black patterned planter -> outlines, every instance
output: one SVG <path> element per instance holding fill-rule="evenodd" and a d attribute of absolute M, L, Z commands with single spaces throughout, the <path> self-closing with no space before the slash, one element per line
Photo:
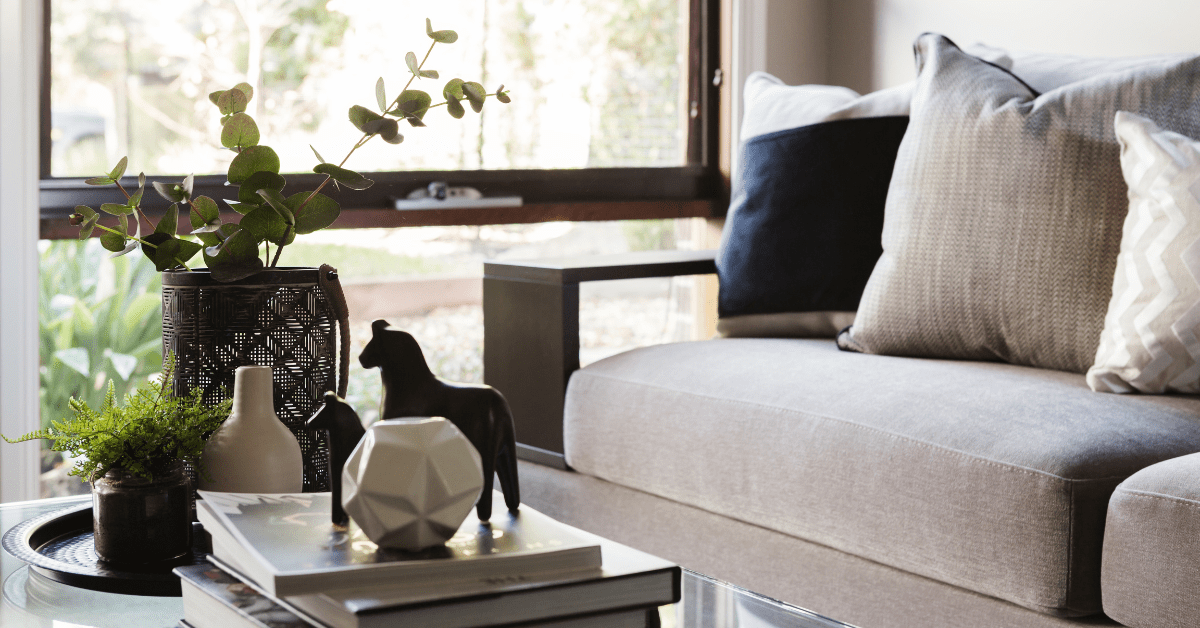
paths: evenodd
<path fill-rule="evenodd" d="M 203 389 L 205 401 L 214 403 L 232 396 L 236 368 L 250 365 L 271 366 L 274 370 L 274 407 L 279 417 L 298 439 L 305 461 L 304 486 L 305 491 L 329 490 L 326 445 L 304 429 L 304 423 L 320 405 L 325 391 L 336 391 L 345 396 L 349 363 L 348 325 L 345 301 L 334 268 L 323 266 L 319 268 L 270 268 L 243 280 L 226 283 L 215 282 L 206 270 L 163 272 L 163 353 L 174 353 L 177 361 L 174 383 L 175 395 L 185 394 L 197 387 Z M 341 351 L 337 346 L 341 334 Z"/>

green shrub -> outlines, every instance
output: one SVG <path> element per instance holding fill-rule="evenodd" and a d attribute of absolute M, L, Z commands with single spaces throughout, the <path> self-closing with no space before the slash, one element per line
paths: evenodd
<path fill-rule="evenodd" d="M 40 400 L 41 428 L 69 413 L 68 401 L 74 397 L 94 407 L 100 407 L 111 382 L 119 398 L 123 397 L 161 369 L 161 280 L 153 265 L 134 258 L 123 257 L 112 260 L 95 239 L 87 242 L 69 241 L 41 242 L 39 308 Z"/>

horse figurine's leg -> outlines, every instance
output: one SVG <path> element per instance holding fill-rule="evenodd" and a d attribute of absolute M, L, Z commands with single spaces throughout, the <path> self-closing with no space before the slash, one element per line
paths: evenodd
<path fill-rule="evenodd" d="M 485 448 L 481 453 L 481 457 L 483 465 L 483 487 L 476 505 L 477 515 L 481 521 L 486 521 L 490 519 L 492 507 L 492 491 L 495 468 L 495 457 L 491 448 Z"/>
<path fill-rule="evenodd" d="M 512 417 L 506 401 L 498 391 L 495 396 L 496 400 L 493 411 L 498 419 L 495 423 L 495 428 L 498 433 L 496 437 L 500 442 L 497 457 L 496 468 L 507 509 L 513 512 L 517 511 L 520 503 L 520 497 L 515 444 L 515 431 Z"/>

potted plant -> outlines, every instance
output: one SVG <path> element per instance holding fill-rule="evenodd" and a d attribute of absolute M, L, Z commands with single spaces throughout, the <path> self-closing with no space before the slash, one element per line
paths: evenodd
<path fill-rule="evenodd" d="M 14 439 L 3 437 L 9 444 L 42 438 L 49 441 L 51 450 L 69 453 L 77 461 L 70 473 L 92 484 L 94 538 L 97 555 L 105 561 L 121 565 L 153 564 L 180 558 L 191 552 L 191 485 L 183 469 L 186 462 L 204 474 L 200 459 L 206 440 L 230 414 L 231 400 L 212 405 L 204 403 L 199 388 L 184 397 L 173 396 L 170 383 L 175 360 L 169 355 L 159 378 L 146 382 L 118 403 L 112 382 L 101 408 L 93 409 L 84 401 L 73 398 L 68 403 L 73 416 L 52 422 L 51 426 Z"/>
<path fill-rule="evenodd" d="M 441 107 L 455 119 L 465 116 L 464 101 L 478 113 L 488 97 L 510 102 L 503 86 L 489 94 L 481 84 L 456 78 L 445 81 L 437 104 L 428 92 L 413 88 L 413 82 L 439 78 L 439 73 L 424 67 L 435 45 L 455 43 L 459 36 L 452 30 L 434 30 L 427 18 L 426 32 L 432 43 L 421 61 L 413 51 L 406 54 L 407 80 L 404 87 L 390 99 L 382 77 L 375 84 L 376 108 L 355 105 L 347 115 L 361 135 L 339 163 L 328 162 L 313 148 L 317 163 L 312 171 L 325 176 L 312 190 L 289 190 L 276 151 L 261 143 L 257 123 L 246 111 L 254 90 L 246 82 L 208 95 L 222 117 L 221 145 L 234 153 L 226 175 L 235 197 L 223 202 L 242 216 L 235 222 L 222 219 L 219 202 L 206 196 L 193 196 L 192 176 L 173 184 L 154 182 L 155 192 L 171 204 L 156 225 L 142 210 L 147 180 L 139 174 L 137 190 L 129 191 L 120 182 L 128 163 L 124 157 L 109 173 L 85 181 L 93 185 L 115 185 L 123 192 L 127 202 L 102 204 L 97 211 L 81 204 L 71 216 L 82 240 L 101 229 L 100 242 L 117 256 L 139 249 L 163 274 L 163 351 L 178 356 L 174 384 L 177 395 L 201 388 L 204 399 L 213 404 L 233 388 L 234 374 L 238 366 L 269 366 L 275 369 L 275 405 L 280 418 L 293 430 L 305 454 L 305 489 L 320 490 L 329 487 L 319 449 L 302 427 L 327 391 L 335 390 L 344 397 L 349 366 L 348 315 L 334 268 L 277 268 L 282 250 L 298 236 L 327 228 L 340 216 L 340 205 L 326 193 L 340 185 L 358 190 L 369 188 L 373 181 L 344 166 L 356 150 L 377 137 L 393 145 L 403 142 L 399 122 L 423 128 L 428 111 Z M 115 227 L 98 224 L 102 213 L 117 217 Z M 199 255 L 206 268 L 194 271 L 190 266 Z M 182 221 L 190 225 L 189 235 L 180 235 Z M 341 352 L 334 351 L 341 333 Z"/>

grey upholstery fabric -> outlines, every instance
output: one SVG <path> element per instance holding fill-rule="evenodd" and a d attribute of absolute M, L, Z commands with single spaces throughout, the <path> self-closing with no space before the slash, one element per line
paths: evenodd
<path fill-rule="evenodd" d="M 838 352 L 832 341 L 792 339 L 728 339 L 647 347 L 602 360 L 572 375 L 565 409 L 564 436 L 568 464 L 582 473 L 828 546 L 855 555 L 1055 615 L 1098 613 L 1101 539 L 1108 496 L 1121 479 L 1154 462 L 1200 450 L 1200 398 L 1097 395 L 1087 388 L 1081 375 L 994 363 L 909 359 Z"/>
<path fill-rule="evenodd" d="M 1039 96 L 1011 73 L 965 54 L 944 37 L 926 34 L 917 41 L 919 76 L 911 107 L 911 122 L 898 153 L 885 211 L 883 253 L 865 289 L 853 327 L 839 339 L 844 349 L 881 354 L 994 360 L 1084 373 L 1093 363 L 1111 291 L 1122 226 L 1128 205 L 1112 123 L 1117 110 L 1137 112 L 1153 119 L 1163 127 L 1195 138 L 1200 130 L 1200 57 L 1169 60 L 1066 85 Z"/>
<path fill-rule="evenodd" d="M 1110 501 L 1104 540 L 1102 575 L 1102 589 L 1105 613 L 1134 628 L 1176 628 L 1192 627 L 1200 623 L 1200 453 L 1163 462 L 1142 470 L 1119 485 Z"/>
<path fill-rule="evenodd" d="M 579 473 L 561 471 L 530 463 L 520 464 L 523 502 L 561 521 L 663 557 L 695 571 L 863 628 L 1060 628 L 1119 625 L 1102 615 L 1069 619 L 1040 614 L 1018 606 L 854 556 L 827 547 Z M 759 626 L 740 614 L 736 626 Z M 719 604 L 720 600 L 700 600 L 699 603 Z"/>

